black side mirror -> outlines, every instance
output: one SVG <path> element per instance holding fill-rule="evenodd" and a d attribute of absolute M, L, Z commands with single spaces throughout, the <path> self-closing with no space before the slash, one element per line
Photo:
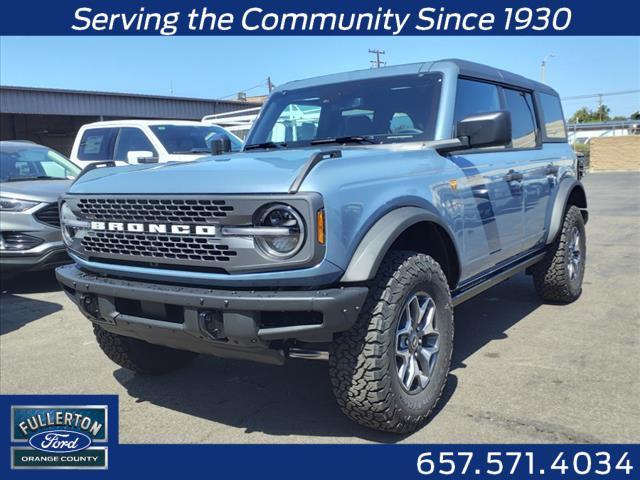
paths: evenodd
<path fill-rule="evenodd" d="M 506 111 L 498 111 L 473 115 L 465 118 L 457 123 L 456 128 L 456 137 L 461 140 L 461 145 L 467 148 L 475 148 L 495 146 L 504 146 L 510 144 L 512 134 L 510 112 Z"/>
<path fill-rule="evenodd" d="M 228 136 L 220 133 L 213 136 L 211 143 L 211 151 L 212 155 L 219 155 L 225 153 L 231 152 L 231 142 Z"/>

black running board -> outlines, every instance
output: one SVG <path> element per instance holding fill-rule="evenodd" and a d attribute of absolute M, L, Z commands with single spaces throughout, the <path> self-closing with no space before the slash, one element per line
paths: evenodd
<path fill-rule="evenodd" d="M 510 264 L 500 269 L 493 271 L 477 280 L 473 281 L 467 286 L 463 285 L 461 288 L 457 289 L 453 292 L 452 301 L 454 307 L 517 274 L 540 261 L 544 256 L 546 252 L 541 252 L 529 257 L 514 264 Z"/>

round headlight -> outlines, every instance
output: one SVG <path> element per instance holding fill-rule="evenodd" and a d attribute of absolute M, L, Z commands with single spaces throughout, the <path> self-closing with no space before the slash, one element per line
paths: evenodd
<path fill-rule="evenodd" d="M 269 256 L 279 258 L 287 258 L 296 254 L 301 248 L 304 242 L 305 232 L 305 227 L 301 216 L 293 207 L 283 204 L 274 204 L 263 208 L 259 213 L 258 218 L 258 227 L 265 227 L 274 229 L 268 234 L 257 236 L 256 240 L 261 250 Z"/>

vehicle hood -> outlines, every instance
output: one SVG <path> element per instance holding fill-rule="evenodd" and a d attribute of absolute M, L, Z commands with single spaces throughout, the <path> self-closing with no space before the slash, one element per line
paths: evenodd
<path fill-rule="evenodd" d="M 95 169 L 82 176 L 70 189 L 69 193 L 80 194 L 180 194 L 201 193 L 205 194 L 246 193 L 286 193 L 293 182 L 312 155 L 323 150 L 336 150 L 334 146 L 321 148 L 310 148 L 239 153 L 205 158 L 189 162 L 176 162 Z M 358 148 L 344 148 L 342 152 L 342 158 L 335 160 L 348 161 L 352 157 L 375 154 L 374 149 Z"/>
<path fill-rule="evenodd" d="M 211 155 L 204 153 L 196 153 L 192 154 L 170 154 L 162 155 L 163 163 L 165 158 L 167 162 L 181 161 L 179 162 L 194 161 L 203 158 L 209 157 Z"/>
<path fill-rule="evenodd" d="M 7 197 L 40 202 L 51 203 L 56 202 L 60 196 L 66 192 L 72 184 L 73 180 L 32 180 L 28 181 L 2 182 L 0 187 L 2 196 Z"/>

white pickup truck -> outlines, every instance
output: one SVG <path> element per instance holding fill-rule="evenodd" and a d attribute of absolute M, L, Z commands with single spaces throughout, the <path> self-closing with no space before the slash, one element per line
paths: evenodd
<path fill-rule="evenodd" d="M 159 120 L 116 120 L 91 123 L 81 127 L 75 139 L 70 159 L 80 167 L 85 167 L 92 162 L 113 160 L 118 164 L 127 164 L 178 161 L 189 161 L 211 154 L 211 141 L 222 133 L 229 138 L 232 151 L 239 151 L 242 146 L 242 140 L 220 126 L 193 121 Z"/>

